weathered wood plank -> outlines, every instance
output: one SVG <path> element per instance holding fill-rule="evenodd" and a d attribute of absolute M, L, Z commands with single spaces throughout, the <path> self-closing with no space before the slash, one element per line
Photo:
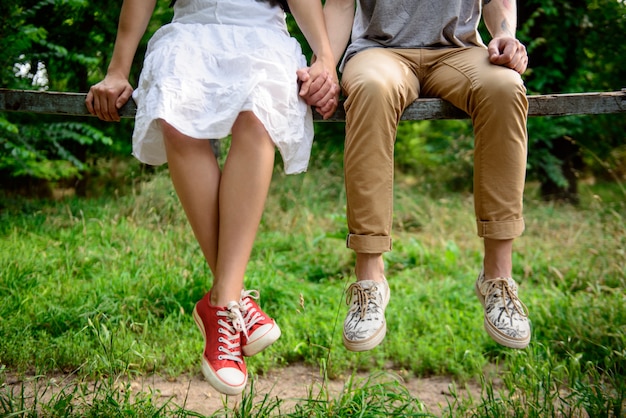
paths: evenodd
<path fill-rule="evenodd" d="M 529 116 L 552 116 L 598 114 L 626 113 L 626 88 L 621 91 L 538 95 L 529 95 Z M 86 93 L 47 92 L 18 90 L 0 89 L 0 111 L 25 112 L 48 114 L 82 116 L 90 116 L 84 104 Z M 461 119 L 469 117 L 464 113 L 447 102 L 440 99 L 426 98 L 420 98 L 408 107 L 402 116 L 402 120 L 453 119 Z M 119 111 L 122 118 L 133 118 L 136 111 L 135 103 L 131 100 Z M 341 105 L 334 115 L 326 122 L 337 122 L 345 120 L 345 114 Z M 316 121 L 323 121 L 316 113 Z"/>
<path fill-rule="evenodd" d="M 621 91 L 606 92 L 535 95 L 529 95 L 529 116 L 551 116 L 605 114 L 626 113 L 626 88 Z M 444 100 L 429 98 L 419 98 L 406 109 L 401 118 L 403 120 L 453 119 L 463 119 L 468 118 L 467 114 Z M 345 119 L 345 114 L 341 106 L 329 121 L 341 121 Z"/>
<path fill-rule="evenodd" d="M 529 96 L 529 115 L 536 116 L 549 116 L 596 114 L 626 113 L 626 88 L 620 91 L 610 92 L 586 93 L 545 95 Z"/>
<path fill-rule="evenodd" d="M 85 103 L 86 93 L 80 93 L 18 90 L 0 89 L 0 111 L 27 112 L 45 114 L 49 114 L 79 116 L 92 116 L 87 110 Z M 120 111 L 120 116 L 127 118 L 134 118 L 136 111 L 136 104 L 131 99 Z"/>

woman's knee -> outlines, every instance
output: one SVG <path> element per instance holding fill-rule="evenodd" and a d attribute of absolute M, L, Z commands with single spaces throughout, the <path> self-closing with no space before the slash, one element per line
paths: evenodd
<path fill-rule="evenodd" d="M 232 136 L 232 145 L 243 145 L 252 148 L 261 147 L 265 148 L 274 147 L 274 144 L 265 126 L 252 111 L 246 111 L 240 113 L 235 121 L 231 130 Z"/>
<path fill-rule="evenodd" d="M 176 128 L 164 120 L 160 119 L 159 122 L 167 154 L 174 152 L 181 154 L 187 152 L 198 153 L 209 152 L 213 153 L 212 146 L 209 140 L 193 138 L 186 135 L 181 132 Z"/>

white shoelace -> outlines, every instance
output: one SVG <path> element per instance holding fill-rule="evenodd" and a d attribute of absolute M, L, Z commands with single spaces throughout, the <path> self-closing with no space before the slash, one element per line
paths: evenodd
<path fill-rule="evenodd" d="M 257 290 L 242 290 L 239 306 L 244 315 L 243 320 L 244 325 L 243 330 L 244 334 L 248 339 L 248 331 L 257 323 L 265 319 L 265 318 L 254 306 L 249 299 L 258 299 L 260 295 Z"/>
<path fill-rule="evenodd" d="M 218 332 L 223 335 L 218 338 L 218 342 L 222 343 L 217 349 L 222 353 L 218 357 L 219 360 L 231 360 L 237 362 L 243 362 L 240 347 L 240 343 L 239 336 L 243 328 L 244 320 L 239 308 L 239 305 L 235 302 L 230 302 L 225 310 L 221 310 L 217 312 L 217 317 L 226 317 L 218 319 Z"/>

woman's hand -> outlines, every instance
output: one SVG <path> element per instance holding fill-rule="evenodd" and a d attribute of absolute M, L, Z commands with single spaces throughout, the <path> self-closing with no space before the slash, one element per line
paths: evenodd
<path fill-rule="evenodd" d="M 112 75 L 107 75 L 103 80 L 91 87 L 87 95 L 85 102 L 87 108 L 90 113 L 105 121 L 119 121 L 120 117 L 118 111 L 132 96 L 133 88 L 125 77 Z"/>
<path fill-rule="evenodd" d="M 301 83 L 300 95 L 306 102 L 309 106 L 314 106 L 317 112 L 325 119 L 327 119 L 334 114 L 339 102 L 339 94 L 340 90 L 335 68 L 323 60 L 316 60 L 310 67 L 299 69 L 297 72 L 298 78 Z"/>

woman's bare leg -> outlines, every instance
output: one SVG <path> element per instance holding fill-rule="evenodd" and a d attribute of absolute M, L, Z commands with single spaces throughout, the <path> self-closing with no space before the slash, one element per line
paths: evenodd
<path fill-rule="evenodd" d="M 162 122 L 169 168 L 172 181 L 195 236 L 214 275 L 211 297 L 211 305 L 224 307 L 228 302 L 239 300 L 247 265 L 263 211 L 272 176 L 275 149 L 269 135 L 260 121 L 250 112 L 242 112 L 233 125 L 231 147 L 221 174 L 209 141 L 193 139 L 184 135 L 166 123 Z"/>
<path fill-rule="evenodd" d="M 211 294 L 211 303 L 217 306 L 222 306 L 232 300 L 239 301 L 247 265 L 262 215 L 271 181 L 274 163 L 275 147 L 263 125 L 252 112 L 242 112 L 233 125 L 231 147 L 222 172 L 219 194 L 219 232 L 218 253 L 215 277 Z"/>
<path fill-rule="evenodd" d="M 170 125 L 161 120 L 164 137 L 169 170 L 174 187 L 205 258 L 214 276 L 216 271 L 219 222 L 218 200 L 220 180 L 220 170 L 209 140 L 194 139 L 184 135 Z"/>

